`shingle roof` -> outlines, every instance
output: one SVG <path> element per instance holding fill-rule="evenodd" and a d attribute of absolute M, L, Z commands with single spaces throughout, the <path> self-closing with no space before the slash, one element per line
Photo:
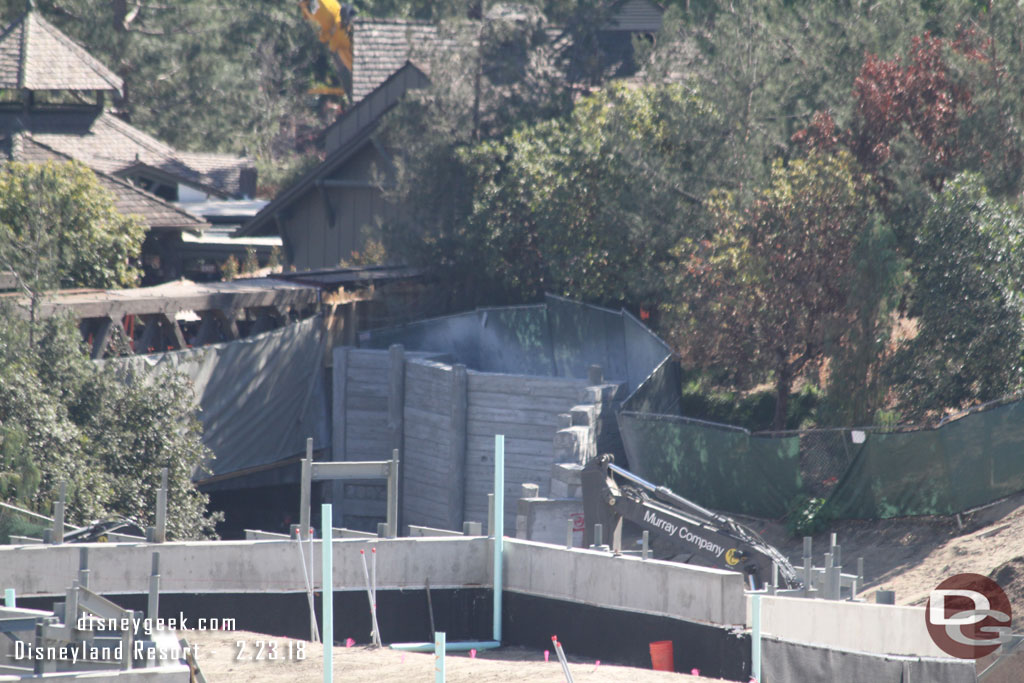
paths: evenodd
<path fill-rule="evenodd" d="M 94 170 L 100 183 L 113 194 L 116 208 L 124 215 L 138 215 L 150 229 L 177 229 L 200 230 L 207 226 L 206 222 L 123 180 L 108 174 Z M 70 161 L 72 158 L 37 141 L 30 134 L 18 133 L 6 138 L 2 146 L 8 158 L 14 161 L 33 163 L 44 163 L 48 161 Z"/>
<path fill-rule="evenodd" d="M 0 32 L 0 88 L 21 89 L 32 91 L 51 90 L 79 90 L 122 91 L 123 83 L 120 78 L 92 56 L 83 48 L 46 21 L 36 11 L 30 11 Z"/>
<path fill-rule="evenodd" d="M 65 155 L 78 160 L 96 170 L 113 174 L 139 164 L 156 168 L 172 176 L 225 196 L 237 196 L 241 194 L 241 170 L 254 166 L 249 159 L 230 155 L 181 152 L 108 113 L 76 116 L 68 113 L 56 112 L 44 115 L 34 115 L 28 123 L 33 139 Z"/>
<path fill-rule="evenodd" d="M 429 23 L 407 20 L 373 19 L 357 19 L 354 24 L 353 45 L 352 102 L 357 103 L 381 84 L 429 44 L 434 44 L 441 40 L 437 26 Z"/>

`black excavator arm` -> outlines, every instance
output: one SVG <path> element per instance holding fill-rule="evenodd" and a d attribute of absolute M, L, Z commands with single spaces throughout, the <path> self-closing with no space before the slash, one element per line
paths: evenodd
<path fill-rule="evenodd" d="M 655 485 L 613 464 L 613 455 L 602 455 L 586 464 L 582 473 L 585 526 L 584 545 L 588 547 L 594 543 L 594 525 L 601 523 L 606 536 L 621 548 L 622 520 L 629 520 L 648 532 L 654 557 L 745 573 L 748 584 L 759 590 L 772 578 L 772 563 L 777 565 L 780 588 L 797 588 L 802 585 L 797 572 L 783 554 L 767 543 L 753 530 L 728 517 L 713 512 L 674 493 L 665 487 Z"/>

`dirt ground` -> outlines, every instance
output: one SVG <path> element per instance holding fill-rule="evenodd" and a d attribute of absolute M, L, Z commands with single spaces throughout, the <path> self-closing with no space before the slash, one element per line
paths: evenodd
<path fill-rule="evenodd" d="M 322 680 L 322 648 L 319 644 L 303 642 L 305 658 L 300 660 L 296 642 L 281 638 L 241 631 L 193 632 L 183 634 L 195 648 L 199 667 L 209 683 L 232 683 L 238 681 L 261 683 L 317 683 Z M 543 653 L 521 648 L 502 648 L 497 650 L 480 652 L 472 659 L 468 653 L 449 654 L 446 658 L 446 680 L 452 683 L 520 682 L 559 683 L 565 680 L 556 657 L 551 653 L 549 662 L 544 662 Z M 333 656 L 335 681 L 371 681 L 383 683 L 400 683 L 433 681 L 435 656 L 431 653 L 405 653 L 387 649 L 335 646 Z M 568 657 L 573 680 L 583 683 L 656 683 L 660 682 L 693 683 L 714 681 L 719 679 L 669 673 L 612 665 Z M 270 642 L 276 645 L 277 661 L 269 661 Z M 261 659 L 256 659 L 261 643 L 264 649 Z M 238 641 L 244 641 L 240 659 Z"/>
<path fill-rule="evenodd" d="M 954 574 L 968 572 L 992 577 L 1004 588 L 1013 605 L 1015 630 L 1024 630 L 1024 492 L 1010 497 L 991 506 L 955 517 L 925 517 L 872 521 L 849 520 L 835 523 L 829 531 L 814 537 L 814 562 L 820 567 L 829 542 L 829 532 L 837 532 L 845 571 L 854 574 L 857 556 L 865 559 L 865 589 L 860 595 L 872 602 L 877 589 L 895 590 L 897 604 L 924 605 L 929 592 L 943 580 Z M 802 564 L 802 541 L 788 536 L 781 524 L 748 519 L 744 520 L 785 553 L 796 566 Z"/>

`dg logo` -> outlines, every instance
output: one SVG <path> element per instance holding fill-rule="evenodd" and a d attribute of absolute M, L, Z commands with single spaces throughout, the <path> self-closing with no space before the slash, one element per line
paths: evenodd
<path fill-rule="evenodd" d="M 994 581 L 982 575 L 966 573 L 954 576 L 942 582 L 930 594 L 925 613 L 926 623 L 930 636 L 939 648 L 951 656 L 964 659 L 978 659 L 994 652 L 1011 632 L 1012 612 L 1010 602 L 1002 588 Z"/>

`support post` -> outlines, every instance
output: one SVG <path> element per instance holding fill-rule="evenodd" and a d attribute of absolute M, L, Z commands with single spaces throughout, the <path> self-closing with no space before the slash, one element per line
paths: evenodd
<path fill-rule="evenodd" d="M 573 543 L 574 521 L 571 517 L 567 520 L 567 524 L 566 549 L 573 549 Z"/>
<path fill-rule="evenodd" d="M 62 544 L 63 540 L 66 496 L 66 482 L 61 481 L 60 486 L 59 499 L 54 505 L 54 521 L 51 542 L 54 544 Z"/>
<path fill-rule="evenodd" d="M 438 630 L 435 634 L 435 683 L 445 683 L 446 674 L 445 669 L 446 633 Z"/>
<path fill-rule="evenodd" d="M 323 647 L 323 683 L 333 683 L 333 551 L 332 504 L 322 504 L 322 527 L 321 540 L 322 560 L 322 613 L 323 623 L 321 628 Z"/>
<path fill-rule="evenodd" d="M 389 347 L 389 356 L 388 427 L 391 452 L 395 450 L 404 451 L 404 419 L 405 397 L 405 364 L 404 347 L 398 343 Z M 403 482 L 400 478 L 398 482 L 398 497 L 402 498 L 402 490 Z M 397 520 L 397 528 L 401 528 L 401 520 Z"/>
<path fill-rule="evenodd" d="M 448 507 L 448 528 L 458 529 L 464 521 L 464 505 L 466 494 L 467 445 L 468 381 L 468 372 L 465 365 L 455 364 L 451 374 L 451 382 L 452 400 L 450 408 L 450 440 L 447 477 L 449 494 Z"/>
<path fill-rule="evenodd" d="M 642 536 L 642 559 L 647 560 L 649 556 L 649 531 L 644 529 Z"/>
<path fill-rule="evenodd" d="M 751 597 L 751 640 L 752 676 L 754 680 L 760 682 L 761 678 L 761 596 L 754 593 Z"/>
<path fill-rule="evenodd" d="M 13 588 L 7 588 L 4 592 L 4 596 L 5 606 L 11 608 L 16 607 L 16 590 Z"/>
<path fill-rule="evenodd" d="M 488 536 L 493 538 L 495 534 L 495 493 L 487 493 L 488 501 Z"/>
<path fill-rule="evenodd" d="M 147 616 L 153 623 L 158 618 L 159 612 L 160 563 L 160 552 L 154 552 L 152 556 L 152 565 L 151 574 L 149 582 L 149 590 L 147 608 Z"/>
<path fill-rule="evenodd" d="M 91 351 L 91 358 L 95 360 L 102 358 L 105 352 L 112 333 L 115 322 L 112 317 L 106 316 L 97 323 L 94 329 L 93 338 L 93 345 Z"/>
<path fill-rule="evenodd" d="M 300 488 L 300 495 L 299 536 L 300 540 L 308 540 L 310 537 L 310 512 L 311 490 L 312 464 L 313 438 L 307 438 L 306 445 L 306 453 L 302 462 Z M 329 525 L 332 520 L 327 520 Z"/>
<path fill-rule="evenodd" d="M 88 566 L 89 562 L 88 557 L 88 553 L 89 549 L 86 547 L 81 547 L 79 555 L 80 560 L 79 563 L 78 580 L 80 585 L 84 588 L 89 589 L 89 583 L 90 571 Z"/>
<path fill-rule="evenodd" d="M 161 471 L 161 483 L 157 493 L 155 529 L 153 542 L 157 543 L 164 543 L 166 540 L 166 521 L 167 505 L 168 483 L 168 469 L 164 467 Z"/>
<path fill-rule="evenodd" d="M 392 451 L 392 458 L 390 464 L 387 481 L 387 514 L 388 538 L 397 538 L 399 534 L 399 488 L 400 484 L 399 479 L 399 449 L 395 447 Z"/>
<path fill-rule="evenodd" d="M 333 352 L 332 385 L 332 461 L 346 461 L 347 431 L 347 378 L 349 355 L 349 347 L 334 347 Z M 331 502 L 338 507 L 339 518 L 333 522 L 337 526 L 344 526 L 344 483 L 343 481 L 334 481 L 330 483 L 332 490 Z"/>
<path fill-rule="evenodd" d="M 502 605 L 503 573 L 502 558 L 503 554 L 504 512 L 504 435 L 495 435 L 495 444 L 494 518 L 494 570 L 493 593 L 494 598 L 493 611 L 493 640 L 500 643 L 502 639 Z"/>

